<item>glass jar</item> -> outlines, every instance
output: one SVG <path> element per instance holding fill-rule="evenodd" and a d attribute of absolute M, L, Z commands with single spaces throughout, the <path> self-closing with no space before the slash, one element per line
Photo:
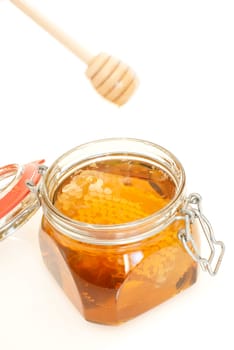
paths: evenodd
<path fill-rule="evenodd" d="M 83 316 L 89 321 L 105 324 L 117 324 L 128 320 L 152 308 L 190 286 L 196 282 L 198 264 L 212 275 L 217 274 L 224 252 L 223 242 L 216 241 L 209 223 L 202 213 L 200 204 L 201 198 L 196 194 L 187 195 L 185 188 L 185 175 L 182 165 L 171 153 L 159 146 L 142 140 L 120 138 L 100 140 L 82 145 L 64 154 L 48 169 L 40 164 L 35 164 L 43 178 L 34 180 L 35 170 L 27 183 L 35 207 L 35 198 L 38 207 L 42 204 L 43 216 L 39 237 L 41 250 L 44 262 L 58 283 Z M 82 169 L 90 168 L 123 177 L 126 181 L 121 186 L 128 186 L 127 191 L 132 191 L 132 179 L 143 181 L 165 200 L 165 204 L 158 210 L 136 220 L 110 224 L 100 224 L 79 221 L 66 215 L 57 208 L 55 204 L 59 188 Z M 30 205 L 22 205 L 22 200 L 15 211 L 10 213 L 0 226 L 0 237 L 5 238 L 12 230 L 12 216 L 14 219 L 14 228 L 28 216 L 24 213 Z M 124 214 L 126 218 L 136 209 L 129 208 L 127 202 L 116 200 L 108 213 L 115 211 L 114 215 Z M 208 258 L 200 257 L 200 233 L 205 235 L 210 251 Z M 137 197 L 141 204 L 148 193 L 144 188 L 143 197 Z M 8 194 L 0 197 L 0 208 L 3 202 Z M 5 174 L 3 167 L 0 176 Z M 103 214 L 100 206 L 98 213 Z M 0 221 L 3 216 L 0 211 Z"/>

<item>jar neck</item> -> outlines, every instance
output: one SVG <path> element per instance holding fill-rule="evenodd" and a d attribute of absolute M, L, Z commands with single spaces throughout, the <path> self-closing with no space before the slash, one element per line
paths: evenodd
<path fill-rule="evenodd" d="M 56 230 L 65 235 L 73 239 L 90 244 L 101 245 L 115 245 L 128 244 L 146 239 L 156 234 L 173 222 L 178 211 L 185 201 L 185 176 L 183 168 L 178 160 L 169 152 L 161 147 L 151 143 L 140 140 L 130 139 L 107 139 L 86 144 L 76 148 L 68 152 L 57 160 L 51 167 L 45 175 L 41 190 L 42 205 L 45 217 Z M 114 225 L 102 225 L 90 224 L 73 220 L 65 216 L 54 207 L 53 203 L 55 194 L 58 187 L 66 178 L 79 169 L 100 159 L 113 159 L 113 157 L 136 158 L 155 165 L 171 178 L 175 187 L 174 195 L 166 206 L 153 214 L 142 219 L 127 223 Z"/>

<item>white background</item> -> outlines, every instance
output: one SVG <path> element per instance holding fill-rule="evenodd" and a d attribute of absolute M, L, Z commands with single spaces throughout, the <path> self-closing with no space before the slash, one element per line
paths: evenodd
<path fill-rule="evenodd" d="M 217 238 L 224 240 L 228 249 L 218 276 L 214 279 L 201 272 L 198 284 L 168 302 L 127 323 L 117 327 L 102 326 L 86 322 L 66 298 L 42 264 L 37 239 L 41 213 L 37 214 L 32 220 L 12 237 L 0 244 L 0 348 L 5 350 L 24 349 L 114 349 L 142 348 L 157 349 L 233 349 L 233 315 L 234 311 L 233 264 L 233 156 L 234 138 L 233 133 L 234 97 L 234 14 L 233 1 L 199 0 L 146 0 L 142 1 L 118 0 L 79 1 L 75 0 L 27 0 L 94 52 L 106 51 L 128 62 L 138 74 L 141 84 L 136 94 L 126 106 L 118 108 L 99 97 L 84 76 L 85 65 L 19 11 L 8 0 L 0 0 L 0 166 L 14 162 L 24 163 L 44 157 L 48 165 L 64 152 L 81 143 L 105 137 L 124 136 L 146 139 L 162 145 L 172 151 L 182 162 L 186 170 L 188 190 L 201 193 L 204 200 L 204 209 L 215 230 Z"/>

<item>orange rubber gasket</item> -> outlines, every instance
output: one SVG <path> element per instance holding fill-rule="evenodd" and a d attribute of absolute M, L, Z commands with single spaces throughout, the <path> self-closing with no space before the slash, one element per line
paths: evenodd
<path fill-rule="evenodd" d="M 12 190 L 5 195 L 1 200 L 0 198 L 0 219 L 1 219 L 19 205 L 26 197 L 30 192 L 30 189 L 26 186 L 26 182 L 29 181 L 33 181 L 33 183 L 38 184 L 39 181 L 41 177 L 41 175 L 38 171 L 38 167 L 39 165 L 44 163 L 44 160 L 40 160 L 25 165 L 23 168 L 23 172 L 21 177 L 17 183 L 12 189 Z M 10 166 L 11 165 L 7 165 L 7 166 L 0 168 L 0 169 L 4 175 L 4 169 L 6 169 L 6 173 Z"/>

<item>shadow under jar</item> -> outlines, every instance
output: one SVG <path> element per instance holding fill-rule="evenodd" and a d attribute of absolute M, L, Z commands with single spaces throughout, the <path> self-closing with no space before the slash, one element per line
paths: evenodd
<path fill-rule="evenodd" d="M 63 290 L 85 318 L 90 321 L 105 324 L 117 324 L 128 320 L 154 307 L 195 283 L 197 276 L 197 262 L 186 250 L 178 234 L 186 231 L 186 216 L 180 213 L 189 204 L 185 191 L 185 175 L 182 165 L 170 152 L 154 144 L 140 140 L 130 139 L 106 139 L 82 145 L 68 152 L 58 159 L 44 175 L 44 183 L 40 190 L 44 215 L 40 232 L 40 245 L 44 262 Z M 190 221 L 189 226 L 192 239 L 191 252 L 199 246 L 196 225 Z"/>

